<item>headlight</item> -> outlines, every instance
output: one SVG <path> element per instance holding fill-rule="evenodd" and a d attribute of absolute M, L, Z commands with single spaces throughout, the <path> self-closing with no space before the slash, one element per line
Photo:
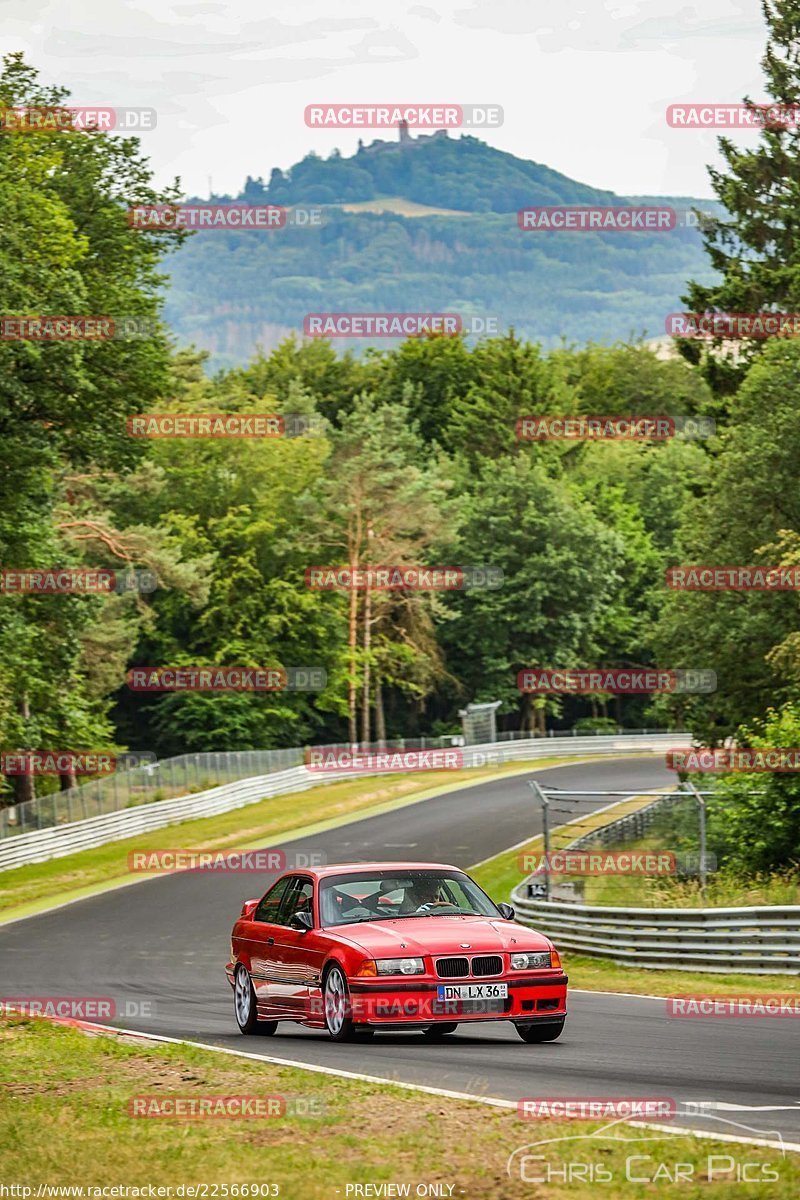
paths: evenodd
<path fill-rule="evenodd" d="M 527 952 L 523 953 L 512 953 L 510 957 L 510 961 L 512 969 L 534 969 L 549 968 L 551 965 L 551 957 L 550 952 Z"/>
<path fill-rule="evenodd" d="M 414 957 L 377 960 L 377 971 L 379 975 L 391 975 L 395 974 L 412 975 L 425 973 L 423 958 Z"/>

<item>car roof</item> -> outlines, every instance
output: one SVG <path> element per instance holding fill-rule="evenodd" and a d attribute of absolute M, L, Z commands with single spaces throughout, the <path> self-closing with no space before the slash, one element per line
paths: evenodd
<path fill-rule="evenodd" d="M 317 866 L 306 869 L 297 867 L 291 872 L 286 872 L 294 874 L 301 871 L 305 874 L 321 879 L 327 876 L 375 871 L 396 874 L 414 870 L 437 870 L 464 873 L 462 869 L 448 864 L 411 861 L 413 862 L 350 862 Z"/>

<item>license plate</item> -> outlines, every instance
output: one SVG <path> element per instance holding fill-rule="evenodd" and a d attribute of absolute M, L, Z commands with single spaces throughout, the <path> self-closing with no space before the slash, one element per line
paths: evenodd
<path fill-rule="evenodd" d="M 485 983 L 477 984 L 437 985 L 437 996 L 440 1001 L 449 1000 L 474 1000 L 505 999 L 508 995 L 508 985 L 504 983 Z"/>

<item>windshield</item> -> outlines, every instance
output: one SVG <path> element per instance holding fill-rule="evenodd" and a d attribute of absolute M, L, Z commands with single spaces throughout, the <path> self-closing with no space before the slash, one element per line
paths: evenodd
<path fill-rule="evenodd" d="M 332 926 L 357 922 L 433 916 L 475 915 L 499 917 L 499 910 L 480 888 L 464 874 L 457 872 L 427 871 L 410 871 L 398 873 L 366 872 L 324 878 L 319 885 L 320 918 L 322 926 Z"/>

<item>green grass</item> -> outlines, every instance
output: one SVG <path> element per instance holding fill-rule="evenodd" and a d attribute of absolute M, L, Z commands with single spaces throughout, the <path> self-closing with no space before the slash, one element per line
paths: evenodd
<path fill-rule="evenodd" d="M 512 890 L 520 884 L 530 872 L 520 864 L 523 855 L 539 855 L 543 853 L 543 836 L 537 835 L 522 845 L 505 851 L 471 868 L 470 873 L 483 888 L 496 899 L 508 899 Z M 599 812 L 583 815 L 580 820 L 580 833 L 584 834 L 592 829 L 601 827 L 610 821 L 637 810 L 652 802 L 652 797 L 644 795 L 622 800 L 613 806 L 613 811 Z M 558 834 L 558 845 L 562 846 L 568 839 L 565 831 Z M 552 881 L 556 882 L 561 878 L 553 874 Z"/>
<path fill-rule="evenodd" d="M 544 1190 L 506 1175 L 506 1162 L 511 1152 L 534 1141 L 593 1133 L 602 1123 L 523 1121 L 514 1111 L 230 1057 L 190 1047 L 132 1043 L 106 1036 L 91 1036 L 49 1022 L 10 1017 L 0 1018 L 0 1178 L 5 1185 L 157 1186 L 275 1184 L 284 1200 L 346 1200 L 348 1185 L 389 1183 L 410 1185 L 442 1183 L 447 1195 L 468 1200 L 542 1200 L 596 1200 L 599 1184 L 554 1182 Z M 717 1158 L 714 1200 L 738 1200 L 743 1194 L 790 1200 L 800 1194 L 800 1157 L 767 1148 L 741 1146 L 655 1132 L 624 1124 L 612 1132 L 630 1138 L 659 1137 L 658 1142 L 560 1142 L 534 1150 L 560 1171 L 570 1159 L 597 1165 L 620 1182 L 598 1194 L 639 1199 L 655 1195 L 693 1200 L 709 1194 L 708 1155 L 729 1156 L 778 1172 L 777 1182 L 743 1188 Z M 137 1096 L 194 1097 L 241 1095 L 280 1097 L 318 1115 L 283 1115 L 259 1119 L 148 1119 L 129 1116 L 130 1101 Z M 625 1183 L 625 1156 L 649 1153 L 653 1162 L 692 1164 L 697 1182 L 673 1186 Z M 550 1057 L 559 1050 L 520 1044 L 514 1051 L 534 1063 L 543 1051 Z M 350 1057 L 342 1054 L 343 1068 L 352 1067 Z"/>
<path fill-rule="evenodd" d="M 579 756 L 554 757 L 532 763 L 511 762 L 498 766 L 389 775 L 330 783 L 304 791 L 270 798 L 217 816 L 188 821 L 146 834 L 37 864 L 33 864 L 0 873 L 0 915 L 8 918 L 47 908 L 53 904 L 90 895 L 108 887 L 140 880 L 142 875 L 130 876 L 126 860 L 130 850 L 175 849 L 231 849 L 263 847 L 290 835 L 294 838 L 359 817 L 369 816 L 462 786 L 555 764 L 581 761 Z"/>
<path fill-rule="evenodd" d="M 705 897 L 701 891 L 699 878 L 681 879 L 674 876 L 588 876 L 581 885 L 585 902 L 596 905 L 614 905 L 644 907 L 727 907 L 762 905 L 800 905 L 800 874 L 796 869 L 747 880 L 724 871 L 708 873 Z M 652 834 L 625 844 L 625 850 L 664 850 L 667 843 L 664 836 Z"/>

